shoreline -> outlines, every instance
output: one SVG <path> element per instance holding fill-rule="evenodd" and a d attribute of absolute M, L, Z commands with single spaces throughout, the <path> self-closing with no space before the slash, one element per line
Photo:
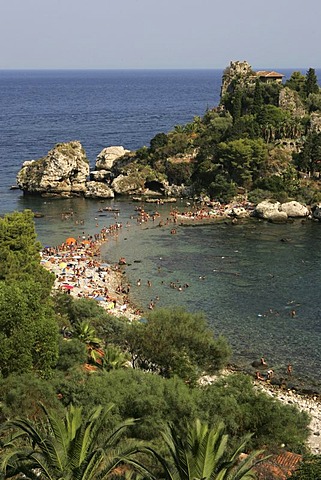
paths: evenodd
<path fill-rule="evenodd" d="M 130 321 L 139 318 L 140 314 L 136 306 L 131 303 L 129 296 L 130 285 L 124 279 L 121 261 L 117 264 L 104 263 L 101 259 L 101 246 L 108 242 L 109 238 L 117 236 L 122 224 L 115 222 L 94 235 L 83 235 L 79 238 L 69 237 L 61 244 L 55 247 L 44 247 L 41 252 L 41 265 L 55 275 L 54 290 L 59 290 L 77 298 L 86 298 L 96 300 L 102 308 L 113 315 L 126 317 Z"/>
<path fill-rule="evenodd" d="M 123 224 L 116 222 L 104 228 L 98 234 L 90 235 L 83 235 L 71 241 L 72 237 L 56 247 L 44 248 L 41 253 L 41 262 L 44 267 L 56 275 L 54 289 L 64 291 L 76 298 L 89 298 L 97 300 L 100 306 L 113 315 L 122 317 L 132 321 L 138 320 L 145 313 L 130 301 L 130 288 L 124 270 L 126 259 L 119 259 L 118 264 L 103 263 L 101 257 L 101 247 L 111 239 L 116 239 Z M 285 404 L 292 404 L 305 411 L 311 416 L 310 428 L 311 432 L 307 443 L 312 453 L 321 454 L 321 395 L 312 391 L 308 393 L 293 386 L 289 386 L 285 383 L 274 384 L 269 381 L 255 380 L 253 372 L 236 365 L 228 367 L 228 373 L 240 372 L 250 376 L 258 390 L 262 391 Z M 137 213 L 137 222 L 145 223 L 151 220 L 155 223 L 155 218 L 148 215 L 142 207 Z M 161 228 L 166 225 L 169 230 L 179 222 L 174 210 L 166 223 L 162 224 L 161 216 L 159 219 Z M 225 221 L 227 217 L 205 219 L 206 223 L 210 222 Z M 198 224 L 205 220 L 201 218 Z"/>
<path fill-rule="evenodd" d="M 248 372 L 240 370 L 235 366 L 230 365 L 215 376 L 205 376 L 201 378 L 199 382 L 201 386 L 212 384 L 216 381 L 229 375 L 240 373 L 242 373 L 251 377 L 253 385 L 258 392 L 262 392 L 285 405 L 293 406 L 297 407 L 300 411 L 305 412 L 309 415 L 310 419 L 309 428 L 310 432 L 306 442 L 306 444 L 312 454 L 317 455 L 321 455 L 321 395 L 313 394 L 308 394 L 295 390 L 286 388 L 285 386 L 274 385 L 268 381 L 261 381 L 256 379 Z"/>

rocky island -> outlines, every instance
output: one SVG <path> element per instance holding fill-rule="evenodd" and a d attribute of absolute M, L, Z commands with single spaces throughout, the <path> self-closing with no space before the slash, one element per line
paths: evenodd
<path fill-rule="evenodd" d="M 269 207 L 255 209 L 259 217 L 281 221 L 293 216 L 306 217 L 313 211 L 313 217 L 319 219 L 321 196 L 320 188 L 321 108 L 321 95 L 314 69 L 310 68 L 306 75 L 296 72 L 284 83 L 284 74 L 272 71 L 254 71 L 248 62 L 230 62 L 223 73 L 219 106 L 207 111 L 203 117 L 197 117 L 189 124 L 175 127 L 171 132 L 157 134 L 150 142 L 150 147 L 144 146 L 135 151 L 130 151 L 121 146 L 107 146 L 96 156 L 95 167 L 91 170 L 84 149 L 79 141 L 57 144 L 44 158 L 25 162 L 17 176 L 17 186 L 26 194 L 56 197 L 82 196 L 88 198 L 112 198 L 116 195 L 178 197 L 188 197 L 209 202 L 217 201 L 223 204 L 241 196 L 254 205 L 258 205 L 263 201 L 268 201 Z M 291 203 L 292 213 L 279 206 Z M 293 215 L 293 202 L 297 202 L 296 214 Z"/>

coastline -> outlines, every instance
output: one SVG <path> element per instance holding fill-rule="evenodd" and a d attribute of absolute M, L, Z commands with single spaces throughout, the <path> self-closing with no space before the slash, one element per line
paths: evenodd
<path fill-rule="evenodd" d="M 76 298 L 86 298 L 96 300 L 100 306 L 113 315 L 126 317 L 130 322 L 138 318 L 140 313 L 130 300 L 129 295 L 130 285 L 125 280 L 121 261 L 117 264 L 104 263 L 101 259 L 101 246 L 108 241 L 108 237 L 117 235 L 119 229 L 123 227 L 117 222 L 107 228 L 103 228 L 98 235 L 84 235 L 80 238 L 68 237 L 65 242 L 55 247 L 45 247 L 41 253 L 41 265 L 55 275 L 54 289 L 67 293 Z"/>
<path fill-rule="evenodd" d="M 306 444 L 309 449 L 311 454 L 317 455 L 321 455 L 321 395 L 313 394 L 308 394 L 288 388 L 272 384 L 268 381 L 261 381 L 256 379 L 248 372 L 240 370 L 234 366 L 229 366 L 215 376 L 205 376 L 201 378 L 199 382 L 201 386 L 212 384 L 221 378 L 238 373 L 243 373 L 251 377 L 254 387 L 258 392 L 262 392 L 285 405 L 294 406 L 298 408 L 300 412 L 306 412 L 310 418 L 309 430 L 310 430 Z"/>
<path fill-rule="evenodd" d="M 44 248 L 41 253 L 43 266 L 55 274 L 56 278 L 54 288 L 67 292 L 75 298 L 91 298 L 97 300 L 102 307 L 110 314 L 126 318 L 130 321 L 138 320 L 142 314 L 130 300 L 130 286 L 127 281 L 124 270 L 126 263 L 126 259 L 119 259 L 118 264 L 103 263 L 101 257 L 101 247 L 112 238 L 116 238 L 123 225 L 116 221 L 107 228 L 103 228 L 99 234 L 81 236 L 71 241 L 71 237 L 57 247 Z M 299 409 L 307 412 L 311 417 L 310 428 L 311 432 L 307 443 L 313 454 L 321 454 L 321 396 L 315 393 L 304 393 L 294 387 L 290 388 L 285 384 L 274 385 L 270 382 L 256 380 L 250 371 L 241 370 L 236 366 L 230 368 L 229 373 L 237 371 L 250 375 L 258 390 L 262 391 L 285 404 L 296 405 Z M 160 222 L 159 226 L 167 226 L 170 231 L 180 220 L 174 209 L 165 223 L 161 217 L 156 219 Z M 199 224 L 206 222 L 226 221 L 229 215 L 222 215 L 215 218 L 198 218 L 197 221 L 187 218 L 187 224 Z M 137 212 L 137 222 L 145 223 L 151 220 L 155 223 L 155 218 L 147 214 L 141 207 Z"/>
<path fill-rule="evenodd" d="M 253 381 L 257 389 L 287 405 L 294 405 L 301 411 L 307 412 L 311 419 L 309 426 L 310 431 L 307 444 L 312 454 L 317 455 L 321 454 L 321 395 L 313 395 L 301 394 L 300 392 L 291 390 L 292 389 L 284 390 L 267 383 Z"/>

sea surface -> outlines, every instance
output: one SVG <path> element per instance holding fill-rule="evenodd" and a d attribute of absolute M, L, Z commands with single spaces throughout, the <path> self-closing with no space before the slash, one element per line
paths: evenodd
<path fill-rule="evenodd" d="M 321 390 L 321 309 L 319 305 L 321 278 L 321 224 L 300 221 L 285 225 L 276 225 L 255 221 L 235 225 L 227 224 L 179 226 L 176 235 L 171 235 L 168 228 L 159 228 L 157 222 L 138 225 L 135 219 L 135 203 L 119 198 L 108 201 L 77 199 L 54 200 L 25 196 L 18 190 L 10 190 L 24 161 L 43 157 L 56 143 L 78 140 L 83 144 L 93 169 L 98 153 L 107 146 L 122 145 L 131 151 L 147 144 L 158 132 L 167 132 L 177 125 L 186 123 L 218 104 L 222 70 L 23 71 L 0 71 L 0 214 L 27 208 L 43 213 L 44 217 L 35 219 L 39 239 L 44 246 L 60 244 L 67 237 L 96 232 L 116 220 L 114 212 L 98 211 L 108 205 L 120 211 L 116 219 L 124 225 L 117 240 L 110 240 L 101 251 L 104 260 L 116 263 L 121 255 L 127 259 L 126 275 L 131 285 L 131 298 L 146 312 L 150 301 L 158 297 L 157 306 L 183 305 L 190 311 L 203 311 L 215 333 L 225 335 L 233 348 L 233 361 L 248 369 L 253 361 L 263 356 L 279 375 L 285 374 L 287 363 L 293 364 L 293 382 Z M 170 206 L 156 207 L 164 217 L 169 216 Z M 170 287 L 171 283 L 189 285 L 180 291 Z M 74 211 L 74 217 L 63 219 L 61 213 Z M 187 205 L 180 199 L 177 207 L 183 210 Z M 282 71 L 288 76 L 296 69 Z M 156 206 L 148 205 L 147 209 L 153 212 Z M 297 312 L 293 319 L 290 313 L 293 309 Z M 140 277 L 142 285 L 135 284 Z"/>

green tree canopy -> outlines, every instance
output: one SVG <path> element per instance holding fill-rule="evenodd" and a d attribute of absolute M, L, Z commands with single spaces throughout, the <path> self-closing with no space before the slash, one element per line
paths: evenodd
<path fill-rule="evenodd" d="M 58 353 L 58 330 L 54 312 L 49 299 L 47 303 L 42 300 L 42 289 L 39 284 L 30 280 L 16 283 L 0 282 L 0 340 L 1 344 L 0 355 L 0 371 L 3 376 L 8 376 L 11 372 L 22 373 L 34 370 L 46 376 L 56 364 Z"/>
<path fill-rule="evenodd" d="M 56 362 L 58 353 L 58 334 L 55 316 L 50 297 L 54 276 L 45 270 L 40 263 L 40 245 L 36 240 L 35 228 L 31 211 L 25 211 L 21 213 L 15 212 L 0 219 L 0 334 L 1 347 L 0 354 L 0 370 L 3 376 L 7 376 L 13 372 L 23 373 L 34 370 L 42 374 L 47 375 Z"/>
<path fill-rule="evenodd" d="M 202 398 L 200 407 L 207 413 L 209 422 L 217 422 L 223 419 L 228 433 L 234 438 L 239 439 L 244 435 L 250 432 L 256 433 L 250 440 L 251 447 L 259 448 L 264 444 L 269 451 L 280 448 L 281 444 L 285 444 L 288 450 L 299 452 L 304 451 L 304 443 L 307 439 L 309 418 L 305 412 L 300 412 L 293 406 L 285 405 L 261 392 L 255 390 L 250 376 L 242 374 L 235 374 L 224 377 L 201 391 Z"/>
<path fill-rule="evenodd" d="M 54 280 L 54 276 L 40 265 L 40 255 L 41 245 L 37 240 L 33 218 L 33 213 L 29 209 L 22 212 L 16 212 L 5 215 L 0 221 L 0 256 L 1 260 L 0 267 L 0 280 L 13 281 L 19 281 L 31 278 L 42 286 L 42 290 L 41 294 L 44 299 L 50 294 Z"/>
<path fill-rule="evenodd" d="M 254 140 L 248 139 L 239 139 L 233 141 L 220 143 L 217 147 L 217 158 L 222 165 L 224 170 L 228 172 L 229 178 L 239 186 L 247 188 L 251 188 L 252 184 L 260 174 L 260 170 L 267 158 L 267 147 L 261 139 Z"/>
<path fill-rule="evenodd" d="M 305 88 L 307 97 L 311 94 L 315 94 L 319 93 L 320 88 L 319 90 L 318 80 L 315 71 L 315 69 L 311 68 L 309 68 L 306 75 L 305 84 Z"/>
<path fill-rule="evenodd" d="M 288 478 L 291 480 L 320 480 L 321 476 L 321 455 L 311 455 L 303 458 L 303 461 L 299 465 L 295 472 Z"/>
<path fill-rule="evenodd" d="M 298 71 L 294 71 L 289 79 L 285 82 L 285 86 L 289 87 L 290 89 L 295 90 L 299 94 L 302 99 L 306 99 L 306 78 L 302 73 Z"/>
<path fill-rule="evenodd" d="M 141 367 L 154 370 L 166 377 L 177 375 L 188 381 L 195 381 L 203 371 L 211 372 L 216 371 L 225 365 L 229 357 L 230 350 L 225 339 L 221 337 L 215 338 L 202 313 L 190 313 L 182 308 L 172 308 L 168 309 L 158 309 L 150 313 L 146 323 L 132 324 L 128 328 L 126 336 L 129 350 L 135 363 Z"/>

